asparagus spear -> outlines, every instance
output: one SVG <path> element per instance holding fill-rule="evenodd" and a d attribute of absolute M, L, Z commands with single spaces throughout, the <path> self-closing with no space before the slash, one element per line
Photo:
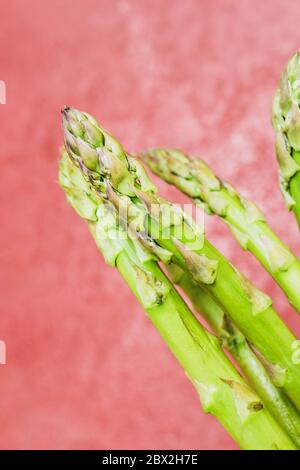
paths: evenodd
<path fill-rule="evenodd" d="M 299 227 L 300 225 L 300 127 L 300 52 L 297 52 L 289 61 L 283 73 L 281 78 L 273 100 L 272 118 L 272 122 L 276 137 L 275 142 L 276 153 L 279 166 L 279 176 L 280 186 L 288 209 L 294 211 Z"/>
<path fill-rule="evenodd" d="M 230 353 L 254 389 L 261 398 L 264 404 L 269 410 L 273 416 L 287 432 L 298 447 L 300 446 L 300 417 L 298 412 L 282 391 L 273 384 L 265 368 L 248 343 L 246 338 L 235 326 L 219 306 L 205 290 L 195 283 L 190 275 L 177 266 L 172 263 L 166 268 L 173 282 L 177 284 L 189 298 L 196 312 L 205 318 L 207 322 L 220 339 L 222 344 Z"/>
<path fill-rule="evenodd" d="M 251 251 L 261 263 L 287 295 L 289 301 L 300 314 L 300 294 L 299 290 L 300 280 L 300 262 L 289 249 L 274 233 L 267 224 L 263 215 L 253 202 L 241 196 L 230 184 L 219 179 L 207 165 L 202 160 L 190 157 L 179 150 L 169 149 L 153 149 L 140 154 L 141 159 L 148 165 L 153 172 L 169 183 L 175 186 L 193 199 L 197 205 L 203 206 L 208 214 L 216 214 L 227 224 L 243 249 Z"/>
<path fill-rule="evenodd" d="M 59 180 L 70 204 L 88 223 L 98 247 L 108 264 L 117 268 L 143 307 L 147 315 L 167 344 L 193 384 L 201 399 L 202 406 L 205 411 L 214 415 L 225 427 L 242 449 L 296 449 L 292 441 L 264 407 L 258 396 L 249 388 L 220 349 L 220 345 L 216 338 L 202 327 L 157 264 L 157 257 L 146 249 L 139 241 L 132 238 L 119 224 L 114 208 L 89 187 L 78 168 L 71 163 L 65 153 L 61 159 Z"/>
<path fill-rule="evenodd" d="M 269 364 L 277 385 L 282 387 L 296 406 L 300 410 L 300 368 L 299 351 L 300 345 L 273 308 L 271 299 L 252 285 L 231 263 L 207 241 L 202 228 L 176 206 L 163 200 L 156 193 L 156 188 L 139 162 L 125 153 L 120 143 L 111 136 L 108 132 L 101 128 L 95 119 L 89 115 L 66 107 L 63 111 L 63 124 L 66 149 L 74 164 L 79 166 L 86 179 L 96 192 L 107 198 L 117 209 L 122 223 L 146 246 L 158 252 L 157 246 L 168 252 L 173 261 L 192 275 L 194 281 L 204 286 L 233 322 L 243 333 Z"/>

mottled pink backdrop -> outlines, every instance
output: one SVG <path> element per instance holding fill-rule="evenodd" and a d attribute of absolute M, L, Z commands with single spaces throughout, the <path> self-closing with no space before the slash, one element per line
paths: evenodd
<path fill-rule="evenodd" d="M 1 159 L 1 221 L 0 338 L 7 344 L 7 365 L 0 367 L 0 447 L 4 449 L 73 448 L 236 449 L 235 444 L 218 423 L 201 411 L 196 393 L 116 271 L 104 265 L 85 226 L 67 205 L 57 183 L 58 148 L 61 144 L 60 109 L 65 103 L 93 113 L 131 150 L 157 145 L 170 145 L 201 153 L 219 174 L 235 183 L 244 193 L 252 196 L 267 213 L 271 226 L 300 254 L 298 232 L 293 217 L 285 212 L 278 188 L 270 115 L 271 98 L 280 72 L 288 58 L 300 45 L 300 6 L 297 0 L 23 0 L 0 0 L 0 78 L 7 84 L 7 105 L 0 105 Z M 242 252 L 219 221 L 211 218 L 205 222 L 210 239 L 260 286 L 272 294 L 281 314 L 299 334 L 299 321 L 287 305 L 282 294 L 254 259 Z M 183 202 L 184 198 L 161 182 L 162 193 Z"/>

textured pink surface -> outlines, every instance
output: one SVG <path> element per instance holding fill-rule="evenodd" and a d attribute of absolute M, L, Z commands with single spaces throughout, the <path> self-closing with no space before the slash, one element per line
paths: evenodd
<path fill-rule="evenodd" d="M 300 10 L 298 0 L 114 0 L 25 0 L 0 0 L 0 79 L 7 83 L 7 105 L 0 106 L 1 126 L 1 223 L 0 336 L 7 344 L 7 366 L 0 366 L 1 421 L 0 448 L 164 448 L 235 449 L 235 445 L 216 421 L 202 412 L 195 392 L 116 271 L 105 266 L 84 225 L 66 204 L 57 182 L 58 149 L 61 144 L 60 108 L 66 103 L 94 113 L 131 150 L 156 145 L 171 145 L 202 153 L 220 175 L 231 180 L 246 194 L 251 194 L 268 215 L 271 226 L 300 254 L 297 229 L 293 217 L 285 212 L 278 187 L 269 114 L 272 94 L 280 72 L 288 58 L 300 45 Z M 255 260 L 241 252 L 224 227 L 215 219 L 206 220 L 206 227 L 211 240 L 263 288 L 273 295 L 275 303 L 291 326 L 299 333 L 299 321 L 286 304 L 284 297 Z M 163 193 L 184 201 L 175 191 L 160 182 Z"/>

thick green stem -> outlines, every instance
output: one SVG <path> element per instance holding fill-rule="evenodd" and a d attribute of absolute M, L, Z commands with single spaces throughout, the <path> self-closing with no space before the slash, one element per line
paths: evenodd
<path fill-rule="evenodd" d="M 261 449 L 280 448 L 288 442 L 277 424 L 277 430 L 267 422 L 271 421 L 265 408 L 265 417 L 262 416 L 261 402 L 251 394 L 241 379 L 227 359 L 222 355 L 216 342 L 213 337 L 206 333 L 175 291 L 172 289 L 162 305 L 146 310 L 150 319 L 170 348 L 192 382 L 200 396 L 203 409 L 217 417 L 230 434 L 238 443 L 242 449 Z M 132 260 L 126 256 L 122 255 L 118 257 L 117 266 L 123 277 L 136 295 L 136 278 Z M 147 272 L 151 272 L 158 278 L 162 279 L 157 267 L 147 264 Z M 280 443 L 280 435 L 283 442 Z"/>
<path fill-rule="evenodd" d="M 160 198 L 156 193 L 156 188 L 147 175 L 138 160 L 126 155 L 122 147 L 113 137 L 100 127 L 96 120 L 87 114 L 68 108 L 63 111 L 66 150 L 74 164 L 79 166 L 84 176 L 89 183 L 92 192 L 106 198 L 118 211 L 121 223 L 140 240 L 142 244 L 152 251 L 163 261 L 172 260 L 192 275 L 194 281 L 205 287 L 233 322 L 252 344 L 277 371 L 280 376 L 280 384 L 294 403 L 300 410 L 300 366 L 299 353 L 300 345 L 272 307 L 272 301 L 268 296 L 257 289 L 220 253 L 205 239 L 202 227 L 197 226 L 193 220 L 176 206 Z"/>
<path fill-rule="evenodd" d="M 195 203 L 205 208 L 207 213 L 217 215 L 228 225 L 241 247 L 252 252 L 286 294 L 289 301 L 300 314 L 300 294 L 299 290 L 300 280 L 300 262 L 287 246 L 280 240 L 267 224 L 263 215 L 257 208 L 253 202 L 243 197 L 229 184 L 219 179 L 203 161 L 189 156 L 180 151 L 171 149 L 152 149 L 139 155 L 147 164 L 153 172 L 169 183 L 175 186 L 193 199 Z M 294 178 L 291 183 L 295 180 L 295 187 L 300 176 L 299 172 Z M 297 188 L 300 202 L 300 184 Z"/>
<path fill-rule="evenodd" d="M 137 240 L 130 239 L 128 234 L 119 226 L 115 211 L 96 194 L 91 192 L 77 169 L 63 156 L 60 167 L 60 183 L 66 193 L 68 201 L 81 216 L 87 220 L 98 247 L 103 254 L 107 262 L 117 268 L 143 307 L 149 318 L 167 344 L 193 384 L 201 399 L 203 409 L 217 418 L 241 447 L 250 450 L 263 449 L 268 450 L 273 449 L 290 450 L 297 449 L 286 433 L 272 417 L 259 398 L 248 386 L 221 350 L 219 341 L 199 323 L 157 264 L 154 255 L 146 250 Z"/>
<path fill-rule="evenodd" d="M 224 347 L 229 351 L 244 374 L 274 417 L 288 433 L 298 447 L 300 448 L 300 417 L 298 412 L 288 399 L 272 382 L 265 368 L 251 348 L 245 337 L 226 316 L 219 306 L 206 291 L 196 284 L 195 284 L 190 275 L 173 265 L 171 265 L 167 268 L 172 280 L 184 291 L 189 298 L 196 312 L 203 316 L 221 340 Z"/>

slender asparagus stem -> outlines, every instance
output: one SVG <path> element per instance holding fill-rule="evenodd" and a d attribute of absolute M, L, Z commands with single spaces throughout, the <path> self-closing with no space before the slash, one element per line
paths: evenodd
<path fill-rule="evenodd" d="M 179 150 L 169 149 L 152 149 L 139 155 L 147 164 L 153 172 L 169 183 L 175 186 L 193 199 L 195 203 L 205 208 L 207 213 L 218 215 L 229 227 L 243 249 L 248 250 L 253 253 L 286 294 L 289 301 L 300 314 L 300 294 L 299 290 L 300 280 L 300 262 L 291 251 L 276 235 L 267 224 L 263 215 L 253 202 L 241 196 L 230 184 L 219 179 L 207 165 L 204 161 L 190 157 Z"/>
<path fill-rule="evenodd" d="M 78 166 L 94 191 L 106 197 L 117 209 L 121 220 L 147 247 L 157 253 L 162 260 L 167 251 L 174 262 L 192 275 L 194 281 L 204 286 L 233 322 L 243 333 L 276 372 L 277 381 L 300 410 L 300 376 L 299 343 L 272 307 L 272 301 L 268 296 L 257 289 L 206 240 L 202 228 L 197 226 L 193 220 L 181 211 L 178 207 L 163 200 L 155 194 L 156 188 L 150 180 L 141 164 L 135 159 L 125 154 L 123 148 L 111 135 L 101 128 L 93 117 L 67 107 L 63 112 L 63 122 L 66 149 L 74 164 Z M 163 249 L 163 258 L 159 251 Z"/>
<path fill-rule="evenodd" d="M 272 121 L 276 136 L 275 146 L 277 158 L 279 166 L 279 176 L 280 186 L 288 209 L 294 212 L 300 228 L 300 128 L 300 52 L 298 51 L 289 61 L 283 73 L 274 97 L 272 113 Z"/>
<path fill-rule="evenodd" d="M 221 340 L 223 346 L 229 351 L 252 386 L 274 417 L 286 431 L 290 436 L 296 445 L 300 448 L 300 416 L 298 412 L 289 400 L 272 382 L 265 368 L 249 345 L 246 338 L 235 326 L 218 305 L 206 291 L 194 282 L 190 275 L 171 263 L 167 268 L 172 280 L 183 290 L 190 300 L 196 312 L 205 318 L 208 323 Z"/>
<path fill-rule="evenodd" d="M 246 384 L 220 349 L 220 345 L 216 338 L 204 329 L 191 312 L 157 264 L 156 257 L 142 246 L 140 242 L 131 238 L 118 224 L 118 220 L 113 207 L 105 202 L 97 193 L 92 192 L 79 171 L 64 154 L 60 164 L 60 182 L 72 207 L 87 221 L 98 247 L 104 256 L 107 263 L 117 268 L 143 307 L 149 318 L 163 338 L 195 387 L 201 399 L 202 406 L 205 411 L 214 415 L 223 425 L 243 449 L 295 449 L 294 445 L 285 432 L 273 418 L 258 397 Z"/>

